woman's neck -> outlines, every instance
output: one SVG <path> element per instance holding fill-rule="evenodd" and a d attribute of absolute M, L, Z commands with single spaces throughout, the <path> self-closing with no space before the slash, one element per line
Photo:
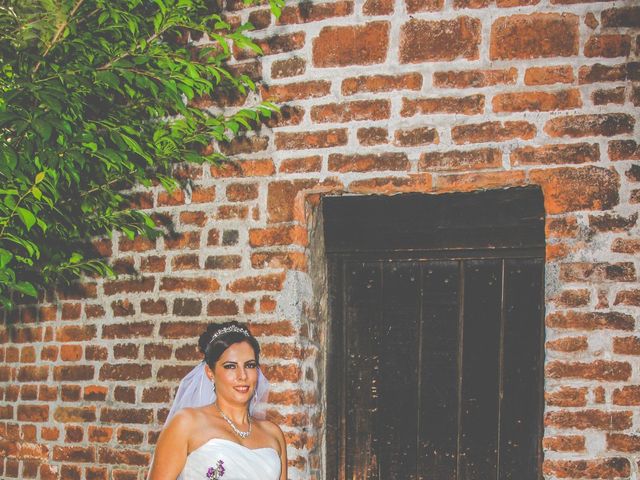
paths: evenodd
<path fill-rule="evenodd" d="M 228 402 L 223 399 L 219 397 L 216 401 L 217 407 L 231 420 L 238 426 L 247 425 L 249 424 L 249 411 L 247 405 L 239 404 L 235 404 Z"/>

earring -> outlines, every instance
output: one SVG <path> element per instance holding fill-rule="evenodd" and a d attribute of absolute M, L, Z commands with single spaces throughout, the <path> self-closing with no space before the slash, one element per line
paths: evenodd
<path fill-rule="evenodd" d="M 215 382 L 214 380 L 211 380 L 212 385 L 214 392 L 216 391 L 216 387 Z"/>

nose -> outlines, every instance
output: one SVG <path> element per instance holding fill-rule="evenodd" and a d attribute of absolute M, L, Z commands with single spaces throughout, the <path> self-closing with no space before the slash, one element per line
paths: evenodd
<path fill-rule="evenodd" d="M 237 371 L 237 376 L 238 380 L 245 380 L 247 377 L 247 373 L 246 369 L 242 366 L 239 366 L 236 371 Z"/>

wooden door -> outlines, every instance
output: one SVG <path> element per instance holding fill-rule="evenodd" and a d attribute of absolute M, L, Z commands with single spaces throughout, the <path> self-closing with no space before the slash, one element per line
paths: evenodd
<path fill-rule="evenodd" d="M 329 263 L 330 313 L 332 323 L 327 382 L 327 479 L 536 480 L 540 478 L 543 397 L 543 319 L 544 221 L 541 198 L 538 190 L 519 189 L 466 195 L 386 197 L 350 197 L 331 200 L 324 205 L 325 237 Z M 377 216 L 370 210 L 382 206 Z M 376 232 L 372 239 L 362 233 Z"/>

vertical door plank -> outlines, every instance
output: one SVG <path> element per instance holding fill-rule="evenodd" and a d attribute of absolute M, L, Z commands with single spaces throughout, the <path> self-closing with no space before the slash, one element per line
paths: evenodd
<path fill-rule="evenodd" d="M 500 417 L 500 451 L 499 480 L 539 480 L 541 424 L 541 412 L 543 407 L 542 360 L 541 346 L 543 345 L 543 259 L 512 259 L 505 260 L 504 327 L 504 339 L 503 394 Z"/>
<path fill-rule="evenodd" d="M 385 262 L 383 270 L 382 309 L 376 342 L 380 360 L 376 386 L 379 402 L 374 423 L 378 441 L 376 455 L 378 459 L 379 474 L 377 478 L 413 480 L 416 476 L 417 427 L 416 417 L 418 394 L 418 335 L 420 310 L 420 271 L 419 266 L 410 262 Z"/>
<path fill-rule="evenodd" d="M 376 455 L 379 440 L 375 435 L 376 428 L 374 420 L 379 404 L 377 389 L 379 382 L 380 359 L 375 346 L 377 337 L 376 326 L 380 324 L 382 291 L 382 270 L 379 262 L 347 262 L 345 269 L 345 311 L 346 341 L 346 418 L 346 478 L 353 480 L 378 480 L 378 460 Z"/>
<path fill-rule="evenodd" d="M 466 260 L 464 274 L 463 333 L 463 362 L 462 375 L 460 449 L 459 464 L 459 478 L 466 480 L 486 480 L 496 478 L 497 469 L 498 433 L 497 417 L 498 413 L 500 324 L 501 310 L 501 260 Z"/>
<path fill-rule="evenodd" d="M 454 260 L 432 261 L 422 265 L 422 328 L 420 374 L 420 401 L 418 414 L 419 432 L 418 468 L 419 479 L 428 480 L 456 480 L 458 416 L 458 367 L 459 333 L 459 305 L 460 285 L 459 262 Z"/>

